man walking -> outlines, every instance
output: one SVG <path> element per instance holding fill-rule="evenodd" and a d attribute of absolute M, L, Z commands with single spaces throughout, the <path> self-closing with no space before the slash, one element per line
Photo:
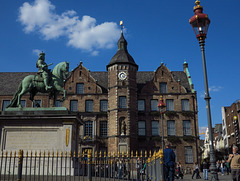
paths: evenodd
<path fill-rule="evenodd" d="M 232 179 L 234 181 L 240 181 L 240 155 L 238 153 L 238 148 L 237 146 L 233 146 L 232 151 L 233 149 L 233 154 L 230 154 L 229 156 L 229 160 L 228 158 L 227 162 L 231 162 L 230 167 L 231 165 L 231 169 Z"/>
<path fill-rule="evenodd" d="M 163 152 L 164 154 L 164 166 L 165 174 L 164 172 L 165 181 L 174 181 L 174 175 L 175 159 L 175 154 L 171 148 L 170 149 L 170 144 L 168 143 L 166 143 L 165 146 L 166 147 Z"/>

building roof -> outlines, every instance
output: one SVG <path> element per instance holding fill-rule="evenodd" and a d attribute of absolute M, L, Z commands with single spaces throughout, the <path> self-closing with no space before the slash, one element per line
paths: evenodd
<path fill-rule="evenodd" d="M 130 64 L 136 66 L 138 69 L 138 65 L 135 62 L 132 56 L 128 53 L 127 46 L 127 42 L 124 37 L 122 31 L 120 39 L 118 41 L 117 46 L 118 44 L 118 49 L 116 53 L 112 58 L 110 62 L 107 66 L 108 67 L 115 64 Z"/>
<path fill-rule="evenodd" d="M 0 72 L 0 95 L 13 95 L 18 88 L 18 87 L 20 83 L 26 76 L 34 74 L 35 75 L 38 73 L 36 72 Z"/>
<path fill-rule="evenodd" d="M 23 79 L 25 77 L 28 75 L 37 74 L 36 72 L 0 72 L 0 95 L 13 95 L 17 89 L 20 83 Z M 98 85 L 102 88 L 104 93 L 107 93 L 108 87 L 108 72 L 90 72 L 91 76 L 96 80 Z M 150 72 L 145 71 L 141 72 L 137 72 L 137 82 L 138 90 L 141 90 L 146 83 L 152 80 L 154 76 L 154 72 Z M 191 92 L 188 82 L 186 74 L 182 71 L 172 71 L 173 79 L 174 77 L 175 81 L 179 81 L 182 86 L 188 91 L 186 92 Z"/>

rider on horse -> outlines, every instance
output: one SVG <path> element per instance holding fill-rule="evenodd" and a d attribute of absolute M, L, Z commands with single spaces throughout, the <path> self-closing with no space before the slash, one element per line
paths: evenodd
<path fill-rule="evenodd" d="M 50 74 L 50 69 L 49 71 L 48 66 L 45 62 L 45 53 L 43 52 L 42 51 L 39 55 L 39 57 L 37 61 L 36 66 L 39 70 L 38 71 L 39 74 L 43 77 L 45 88 L 47 91 L 52 89 L 52 86 L 49 85 L 49 80 L 51 75 Z"/>

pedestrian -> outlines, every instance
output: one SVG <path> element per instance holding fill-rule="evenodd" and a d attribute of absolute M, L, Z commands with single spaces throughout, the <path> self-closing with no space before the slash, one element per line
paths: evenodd
<path fill-rule="evenodd" d="M 216 166 L 218 174 L 220 174 L 220 163 L 219 159 L 216 163 Z"/>
<path fill-rule="evenodd" d="M 141 160 L 139 156 L 136 161 L 137 177 L 137 180 L 139 181 L 140 179 L 140 172 L 142 168 L 141 164 Z"/>
<path fill-rule="evenodd" d="M 227 175 L 229 175 L 230 172 L 231 174 L 230 163 L 229 162 L 226 162 Z"/>
<path fill-rule="evenodd" d="M 122 165 L 122 161 L 120 158 L 117 164 L 118 170 L 118 178 L 121 179 L 122 179 L 122 168 L 123 170 Z"/>
<path fill-rule="evenodd" d="M 181 163 L 179 162 L 177 162 L 177 178 L 179 178 L 183 179 L 183 174 L 181 170 Z"/>
<path fill-rule="evenodd" d="M 174 181 L 174 175 L 175 159 L 175 155 L 174 151 L 170 148 L 170 144 L 171 143 L 167 142 L 166 141 L 165 146 L 166 147 L 163 152 L 164 154 L 164 168 L 165 172 L 164 173 L 165 181 Z"/>
<path fill-rule="evenodd" d="M 203 174 L 204 180 L 208 180 L 208 173 L 209 165 L 207 161 L 206 160 L 205 158 L 202 164 L 203 168 Z"/>
<path fill-rule="evenodd" d="M 238 153 L 238 148 L 237 146 L 233 146 L 233 149 L 232 147 L 233 154 L 229 154 L 229 158 L 227 162 L 230 162 L 231 170 L 232 180 L 235 181 L 240 181 L 240 155 Z"/>
<path fill-rule="evenodd" d="M 193 166 L 193 171 L 192 178 L 193 180 L 195 173 L 196 175 L 196 179 L 197 179 L 201 178 L 199 174 L 199 167 L 196 161 L 195 164 Z"/>
<path fill-rule="evenodd" d="M 224 175 L 224 171 L 225 163 L 223 159 L 220 163 L 220 166 L 222 175 Z"/>

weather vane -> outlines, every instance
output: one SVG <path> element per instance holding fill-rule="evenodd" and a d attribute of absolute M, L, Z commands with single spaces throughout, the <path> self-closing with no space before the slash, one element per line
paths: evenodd
<path fill-rule="evenodd" d="M 123 27 L 124 29 L 123 22 L 121 19 L 120 24 L 121 28 L 121 32 L 123 32 Z"/>

